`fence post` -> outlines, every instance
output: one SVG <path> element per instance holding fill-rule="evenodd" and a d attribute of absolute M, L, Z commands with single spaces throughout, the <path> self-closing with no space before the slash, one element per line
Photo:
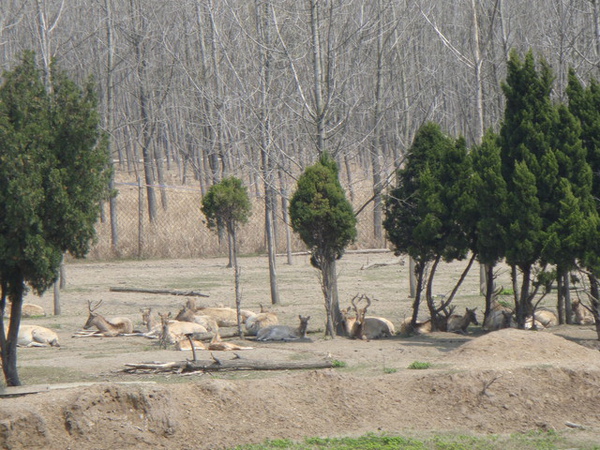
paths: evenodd
<path fill-rule="evenodd" d="M 144 199 L 143 188 L 141 177 L 138 176 L 138 258 L 141 259 L 143 254 L 144 242 L 144 226 L 143 222 L 144 214 Z"/>

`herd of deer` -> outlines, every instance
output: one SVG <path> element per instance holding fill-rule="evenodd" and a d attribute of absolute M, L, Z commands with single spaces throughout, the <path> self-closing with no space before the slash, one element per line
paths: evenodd
<path fill-rule="evenodd" d="M 96 311 L 103 304 L 101 300 L 94 304 L 88 300 L 88 318 L 84 326 L 84 331 L 96 327 L 96 331 L 86 332 L 85 336 L 100 336 L 107 337 L 133 335 L 160 339 L 165 346 L 171 343 L 177 350 L 204 349 L 218 351 L 251 349 L 246 347 L 222 341 L 219 328 L 238 326 L 237 309 L 222 307 L 198 307 L 193 299 L 189 299 L 174 318 L 168 313 L 158 313 L 158 320 L 152 313 L 151 308 L 142 309 L 142 324 L 146 330 L 135 330 L 131 319 L 125 317 L 105 318 Z M 262 307 L 258 313 L 242 309 L 239 313 L 247 335 L 255 337 L 256 341 L 294 341 L 306 339 L 309 317 L 299 315 L 299 325 L 295 327 L 279 324 L 278 316 Z M 354 339 L 371 340 L 396 336 L 394 324 L 386 318 L 365 315 L 372 302 L 365 294 L 352 298 L 351 305 L 342 311 L 342 323 L 347 336 Z M 18 346 L 60 346 L 56 331 L 37 325 L 22 324 L 19 331 Z M 466 334 L 469 324 L 479 325 L 475 309 L 466 308 L 464 315 L 453 314 L 452 307 L 445 316 L 439 316 L 436 323 L 436 330 Z M 504 328 L 517 327 L 513 311 L 494 299 L 489 313 L 481 327 L 488 332 Z M 540 308 L 525 322 L 525 328 L 540 329 L 558 325 L 558 318 L 554 312 Z M 412 324 L 412 318 L 408 318 L 400 325 L 400 335 L 430 333 L 433 329 L 431 320 Z M 572 300 L 574 323 L 585 325 L 595 323 L 593 314 L 577 300 Z M 203 344 L 201 337 L 211 336 L 209 344 Z"/>

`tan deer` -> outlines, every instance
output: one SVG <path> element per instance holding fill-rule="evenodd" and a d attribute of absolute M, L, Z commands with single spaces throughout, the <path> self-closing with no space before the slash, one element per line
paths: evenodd
<path fill-rule="evenodd" d="M 578 299 L 572 299 L 572 309 L 574 316 L 574 323 L 578 325 L 588 325 L 595 324 L 595 319 L 593 313 Z"/>
<path fill-rule="evenodd" d="M 185 305 L 179 312 L 175 318 L 176 321 L 185 322 L 191 322 L 196 323 L 205 327 L 207 331 L 215 333 L 218 332 L 219 327 L 216 320 L 212 317 L 207 315 L 199 315 Z"/>
<path fill-rule="evenodd" d="M 216 322 L 219 327 L 230 327 L 237 326 L 237 310 L 232 308 L 224 307 L 197 307 L 194 299 L 187 299 L 186 308 L 192 310 L 195 314 L 211 316 Z M 244 324 L 248 317 L 255 315 L 255 313 L 247 310 L 240 310 L 241 318 L 241 322 Z"/>
<path fill-rule="evenodd" d="M 21 324 L 19 328 L 17 345 L 23 347 L 44 347 L 48 346 L 55 347 L 60 347 L 58 336 L 53 330 L 37 325 L 33 325 Z"/>
<path fill-rule="evenodd" d="M 364 294 L 359 298 L 357 294 L 351 301 L 352 306 L 342 311 L 342 319 L 344 323 L 347 335 L 352 338 L 365 339 L 367 340 L 395 336 L 395 328 L 392 322 L 387 319 L 382 317 L 366 316 L 367 309 L 371 306 L 371 300 Z M 357 303 L 357 298 L 359 303 L 364 299 L 368 303 L 363 307 L 359 307 Z M 354 310 L 354 318 L 351 311 Z"/>
<path fill-rule="evenodd" d="M 455 314 L 449 315 L 447 322 L 447 332 L 454 332 L 464 334 L 466 334 L 467 327 L 472 323 L 476 325 L 479 325 L 476 314 L 476 308 L 471 309 L 467 308 L 465 314 L 462 316 Z"/>
<path fill-rule="evenodd" d="M 105 318 L 101 315 L 95 312 L 102 305 L 102 300 L 98 301 L 93 307 L 92 302 L 88 300 L 88 304 L 89 316 L 83 328 L 87 330 L 93 327 L 97 328 L 98 332 L 93 334 L 109 337 L 131 334 L 133 333 L 133 324 L 130 318 L 120 317 L 108 319 Z"/>
<path fill-rule="evenodd" d="M 227 351 L 248 350 L 252 349 L 254 347 L 242 346 L 228 342 L 223 342 L 219 333 L 217 332 L 213 337 L 211 341 L 208 346 L 208 350 L 213 351 Z"/>
<path fill-rule="evenodd" d="M 482 328 L 486 331 L 495 331 L 506 328 L 516 328 L 517 326 L 514 316 L 513 312 L 511 310 L 501 309 L 496 309 L 490 311 L 490 312 L 484 321 Z"/>
<path fill-rule="evenodd" d="M 183 340 L 187 339 L 187 336 L 195 333 L 206 333 L 207 331 L 205 327 L 193 322 L 181 322 L 171 319 L 171 312 L 167 313 L 158 313 L 161 320 L 161 341 L 167 344 L 175 344 Z"/>
<path fill-rule="evenodd" d="M 258 341 L 293 341 L 307 338 L 307 333 L 308 321 L 310 320 L 310 316 L 305 316 L 298 315 L 300 322 L 298 327 L 294 328 L 284 325 L 273 325 L 262 328 L 258 331 L 256 339 Z"/>
<path fill-rule="evenodd" d="M 257 335 L 258 331 L 269 326 L 278 325 L 279 322 L 278 317 L 275 313 L 271 312 L 264 308 L 262 304 L 260 304 L 261 312 L 252 316 L 248 317 L 245 322 L 245 327 L 248 335 L 253 336 Z"/>

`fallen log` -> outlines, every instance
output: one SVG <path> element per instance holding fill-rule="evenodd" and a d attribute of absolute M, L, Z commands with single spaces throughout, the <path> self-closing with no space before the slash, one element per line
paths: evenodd
<path fill-rule="evenodd" d="M 129 292 L 140 293 L 163 294 L 182 296 L 209 297 L 209 295 L 196 291 L 191 290 L 187 291 L 170 289 L 154 289 L 140 288 L 118 287 L 110 287 L 109 290 L 113 292 Z"/>
<path fill-rule="evenodd" d="M 236 358 L 232 359 L 220 359 L 213 356 L 213 360 L 180 361 L 176 362 L 159 362 L 131 363 L 125 364 L 126 368 L 122 371 L 129 373 L 135 373 L 139 370 L 157 372 L 174 372 L 178 373 L 200 371 L 224 371 L 247 370 L 292 370 L 332 368 L 334 364 L 332 360 L 303 361 L 275 361 L 257 360 L 241 358 L 236 353 Z"/>

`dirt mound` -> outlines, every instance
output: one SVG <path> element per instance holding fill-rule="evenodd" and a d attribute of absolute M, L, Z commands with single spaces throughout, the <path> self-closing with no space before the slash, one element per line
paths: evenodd
<path fill-rule="evenodd" d="M 102 449 L 165 448 L 198 449 L 230 448 L 243 443 L 259 443 L 267 439 L 285 438 L 297 440 L 307 436 L 354 436 L 377 430 L 390 433 L 400 433 L 407 430 L 451 430 L 463 432 L 500 433 L 538 429 L 566 429 L 566 423 L 576 423 L 591 429 L 599 429 L 600 419 L 597 413 L 597 393 L 600 389 L 600 371 L 542 367 L 507 370 L 429 371 L 407 371 L 365 379 L 328 370 L 286 374 L 273 378 L 246 380 L 206 379 L 198 382 L 169 385 L 106 383 L 62 391 L 48 392 L 29 397 L 25 404 L 21 398 L 4 399 L 0 405 L 0 447 L 16 449 L 53 448 Z"/>
<path fill-rule="evenodd" d="M 600 352 L 590 349 L 557 335 L 541 331 L 520 330 L 508 328 L 484 335 L 462 345 L 445 356 L 444 363 L 455 365 L 459 367 L 484 368 L 493 366 L 498 367 L 533 366 L 543 364 L 547 364 L 558 367 L 594 367 L 600 369 Z"/>

